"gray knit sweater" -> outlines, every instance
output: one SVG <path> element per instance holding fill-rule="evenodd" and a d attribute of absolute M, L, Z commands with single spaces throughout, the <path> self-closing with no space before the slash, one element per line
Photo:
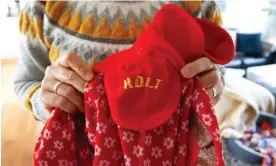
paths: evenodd
<path fill-rule="evenodd" d="M 21 35 L 20 43 L 21 53 L 17 75 L 15 79 L 15 91 L 17 95 L 24 104 L 26 108 L 32 112 L 36 119 L 43 121 L 49 119 L 49 113 L 44 107 L 40 99 L 40 86 L 41 82 L 44 77 L 46 67 L 55 62 L 65 52 L 75 52 L 88 62 L 94 59 L 101 60 L 112 53 L 128 48 L 132 45 L 138 35 L 150 22 L 153 18 L 155 13 L 166 3 L 174 3 L 179 5 L 194 17 L 202 17 L 210 20 L 220 25 L 221 21 L 220 13 L 215 2 L 211 1 L 181 1 L 177 2 L 153 1 L 67 1 L 63 2 L 55 1 L 38 2 L 32 1 L 28 1 L 22 5 L 19 24 Z"/>

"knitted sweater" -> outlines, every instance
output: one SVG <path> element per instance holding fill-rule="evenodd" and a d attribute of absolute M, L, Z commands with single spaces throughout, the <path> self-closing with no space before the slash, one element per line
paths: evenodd
<path fill-rule="evenodd" d="M 25 107 L 32 112 L 36 119 L 43 121 L 49 119 L 49 113 L 44 107 L 39 97 L 41 80 L 44 78 L 46 68 L 53 63 L 66 52 L 75 52 L 87 62 L 94 60 L 100 61 L 112 53 L 128 48 L 134 43 L 135 39 L 142 30 L 146 28 L 153 18 L 155 14 L 164 4 L 171 3 L 177 4 L 193 16 L 208 19 L 221 26 L 221 17 L 220 12 L 215 2 L 211 1 L 173 1 L 169 2 L 161 1 L 61 1 L 46 1 L 41 2 L 33 1 L 27 1 L 22 7 L 20 16 L 19 27 L 21 33 L 20 40 L 21 55 L 19 61 L 19 68 L 15 80 L 15 91 L 20 100 L 24 102 Z"/>

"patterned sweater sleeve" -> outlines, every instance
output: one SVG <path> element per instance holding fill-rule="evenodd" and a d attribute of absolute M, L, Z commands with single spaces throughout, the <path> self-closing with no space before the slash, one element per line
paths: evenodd
<path fill-rule="evenodd" d="M 48 54 L 48 49 L 45 43 L 45 40 L 43 34 L 43 24 L 44 8 L 44 4 L 40 2 L 32 1 L 27 1 L 21 7 L 21 11 L 19 20 L 20 40 L 20 53 L 18 65 L 18 70 L 16 75 L 14 81 L 15 92 L 24 105 L 26 109 L 30 111 L 34 116 L 38 120 L 43 121 L 48 119 L 49 115 L 48 111 L 44 107 L 39 97 L 40 87 L 41 82 L 44 77 L 46 67 L 50 65 Z"/>

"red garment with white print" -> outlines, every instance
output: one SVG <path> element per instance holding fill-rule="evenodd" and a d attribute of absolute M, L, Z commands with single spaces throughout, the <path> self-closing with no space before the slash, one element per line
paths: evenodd
<path fill-rule="evenodd" d="M 171 118 L 163 125 L 150 131 L 132 131 L 122 128 L 114 123 L 110 115 L 108 104 L 104 88 L 103 75 L 100 74 L 95 77 L 91 83 L 86 84 L 85 91 L 85 122 L 80 120 L 84 118 L 81 114 L 71 115 L 57 109 L 52 112 L 51 119 L 47 122 L 35 147 L 34 162 L 36 166 L 95 166 L 154 166 L 158 165 L 163 166 L 168 166 L 201 165 L 197 162 L 197 158 L 199 151 L 197 141 L 189 129 L 189 122 L 190 112 L 194 111 L 203 122 L 207 128 L 212 138 L 216 153 L 217 165 L 223 165 L 221 140 L 217 122 L 209 96 L 200 84 L 198 78 L 182 81 L 182 98 L 177 109 Z M 94 160 L 88 147 L 92 144 L 94 151 Z"/>

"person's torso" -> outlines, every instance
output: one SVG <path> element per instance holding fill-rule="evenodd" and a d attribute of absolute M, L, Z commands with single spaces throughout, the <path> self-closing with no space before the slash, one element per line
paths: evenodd
<path fill-rule="evenodd" d="M 61 56 L 66 52 L 75 52 L 85 60 L 90 62 L 92 59 L 103 60 L 106 56 L 115 52 L 129 48 L 134 43 L 135 39 L 147 26 L 151 21 L 158 10 L 164 5 L 168 3 L 177 4 L 194 17 L 200 17 L 208 19 L 218 24 L 221 24 L 221 18 L 215 2 L 209 1 L 202 2 L 200 1 L 178 1 L 174 2 L 156 1 L 88 1 L 67 1 L 63 2 L 53 1 L 47 1 L 45 4 L 45 13 L 43 16 L 43 32 L 45 43 L 49 50 L 49 58 L 52 63 L 56 61 Z"/>

